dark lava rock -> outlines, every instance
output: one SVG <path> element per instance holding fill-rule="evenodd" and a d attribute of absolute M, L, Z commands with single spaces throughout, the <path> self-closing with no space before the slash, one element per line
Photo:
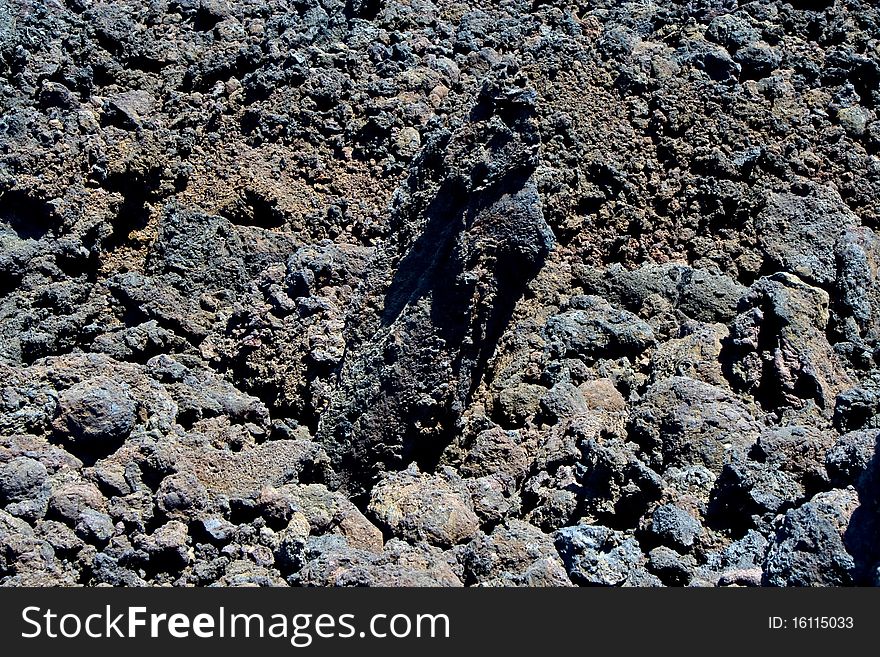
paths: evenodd
<path fill-rule="evenodd" d="M 306 0 L 0 1 L 0 586 L 720 586 L 872 584 L 880 581 L 880 457 L 880 203 L 880 8 L 867 0 L 592 2 Z"/>
<path fill-rule="evenodd" d="M 76 535 L 84 541 L 95 544 L 102 545 L 107 543 L 114 533 L 114 525 L 112 520 L 109 515 L 90 509 L 84 509 L 81 513 L 75 527 Z"/>
<path fill-rule="evenodd" d="M 835 253 L 835 244 L 845 231 L 858 225 L 858 219 L 848 208 L 836 192 L 829 187 L 805 183 L 804 188 L 796 193 L 774 193 L 768 198 L 766 207 L 758 218 L 757 227 L 766 252 L 781 270 L 794 274 L 810 282 L 826 285 L 834 281 L 836 272 Z"/>
<path fill-rule="evenodd" d="M 675 377 L 658 382 L 651 386 L 635 408 L 631 422 L 631 435 L 643 447 L 652 467 L 660 471 L 670 466 L 700 464 L 715 472 L 720 472 L 725 463 L 747 452 L 760 435 L 761 427 L 746 406 L 730 393 L 716 387 L 684 377 Z"/>
<path fill-rule="evenodd" d="M 194 475 L 187 473 L 179 473 L 165 478 L 157 491 L 157 505 L 160 510 L 170 515 L 178 513 L 197 515 L 208 506 L 208 494 L 205 488 Z"/>
<path fill-rule="evenodd" d="M 849 485 L 854 485 L 869 468 L 876 454 L 878 437 L 880 436 L 877 431 L 868 430 L 848 433 L 841 436 L 833 446 L 827 450 L 825 457 L 825 463 L 830 479 L 835 486 L 842 487 Z"/>
<path fill-rule="evenodd" d="M 17 502 L 34 498 L 42 494 L 46 490 L 47 478 L 47 469 L 41 462 L 27 457 L 18 457 L 8 462 L 0 465 L 0 503 Z"/>
<path fill-rule="evenodd" d="M 856 492 L 852 489 L 821 493 L 805 504 L 786 513 L 771 542 L 764 566 L 764 583 L 773 586 L 841 586 L 854 583 L 855 560 L 848 551 L 844 542 L 848 523 L 858 503 Z"/>
<path fill-rule="evenodd" d="M 74 526 L 78 522 L 82 512 L 88 510 L 102 512 L 106 509 L 106 501 L 98 488 L 93 483 L 82 481 L 76 481 L 54 487 L 49 504 L 49 513 Z"/>
<path fill-rule="evenodd" d="M 651 533 L 658 541 L 678 550 L 683 551 L 693 546 L 702 533 L 702 528 L 699 522 L 685 510 L 670 504 L 665 504 L 655 509 L 651 517 Z"/>
<path fill-rule="evenodd" d="M 649 551 L 647 569 L 666 584 L 672 586 L 683 586 L 688 584 L 693 576 L 692 567 L 680 555 L 670 548 L 661 546 Z"/>
<path fill-rule="evenodd" d="M 549 319 L 545 328 L 548 341 L 558 349 L 561 355 L 590 358 L 598 356 L 637 355 L 655 342 L 654 335 L 649 325 L 627 311 L 616 309 L 602 299 L 595 297 L 578 297 L 572 301 L 573 309 Z"/>
<path fill-rule="evenodd" d="M 779 273 L 756 282 L 741 303 L 741 313 L 733 323 L 731 333 L 732 354 L 735 359 L 732 369 L 737 384 L 756 395 L 768 407 L 791 406 L 802 407 L 811 400 L 824 409 L 830 409 L 837 394 L 851 386 L 851 378 L 842 361 L 831 347 L 825 333 L 829 320 L 829 295 L 824 289 L 811 286 L 792 274 Z"/>
<path fill-rule="evenodd" d="M 64 391 L 59 398 L 60 425 L 68 432 L 70 440 L 74 449 L 107 449 L 118 445 L 129 435 L 135 424 L 137 406 L 127 386 L 112 379 L 101 377 L 79 383 Z"/>
<path fill-rule="evenodd" d="M 644 570 L 645 558 L 636 540 L 632 537 L 606 527 L 579 525 L 558 530 L 554 535 L 556 547 L 573 582 L 580 584 L 610 586 L 633 585 L 640 586 L 651 579 Z"/>
<path fill-rule="evenodd" d="M 513 520 L 495 528 L 488 536 L 479 536 L 465 546 L 461 556 L 468 579 L 485 586 L 497 585 L 504 586 L 569 586 L 570 582 L 557 553 L 552 538 L 535 527 L 522 521 Z"/>

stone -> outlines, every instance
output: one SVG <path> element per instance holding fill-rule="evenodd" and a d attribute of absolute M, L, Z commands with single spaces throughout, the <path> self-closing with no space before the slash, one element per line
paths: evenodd
<path fill-rule="evenodd" d="M 71 525 L 75 525 L 79 520 L 81 513 L 86 510 L 101 512 L 106 511 L 106 500 L 94 484 L 84 481 L 73 481 L 53 488 L 49 504 L 49 514 L 58 518 Z"/>
<path fill-rule="evenodd" d="M 455 482 L 441 475 L 429 475 L 420 473 L 415 467 L 402 472 L 386 475 L 373 489 L 368 509 L 370 514 L 387 532 L 399 538 L 412 541 L 424 542 L 439 547 L 447 548 L 466 541 L 475 535 L 480 525 L 468 495 L 456 489 Z"/>
<path fill-rule="evenodd" d="M 726 463 L 746 453 L 758 438 L 762 428 L 745 405 L 728 391 L 685 377 L 672 377 L 651 385 L 643 397 L 635 406 L 630 424 L 631 436 L 643 449 L 650 465 L 660 472 L 671 466 L 701 465 L 718 474 Z"/>
<path fill-rule="evenodd" d="M 572 384 L 564 381 L 556 384 L 541 398 L 540 405 L 542 412 L 548 423 L 559 422 L 587 412 L 588 408 L 582 394 L 578 388 Z"/>
<path fill-rule="evenodd" d="M 869 122 L 870 118 L 867 112 L 863 107 L 857 106 L 851 106 L 842 108 L 837 111 L 837 120 L 849 136 L 857 138 L 865 134 L 867 125 Z"/>
<path fill-rule="evenodd" d="M 165 478 L 160 485 L 156 495 L 158 508 L 163 512 L 170 515 L 179 514 L 198 514 L 206 508 L 209 502 L 208 492 L 195 475 L 188 473 L 178 473 Z"/>
<path fill-rule="evenodd" d="M 379 528 L 368 520 L 355 505 L 342 494 L 336 491 L 330 491 L 326 486 L 317 484 L 307 485 L 287 485 L 279 488 L 276 493 L 290 502 L 292 511 L 288 524 L 298 517 L 305 518 L 313 535 L 320 535 L 330 533 L 342 536 L 351 548 L 381 553 L 384 542 L 382 533 Z"/>
<path fill-rule="evenodd" d="M 210 540 L 219 544 L 224 544 L 232 540 L 236 527 L 231 523 L 223 518 L 215 517 L 207 517 L 201 519 L 199 522 L 204 533 Z"/>
<path fill-rule="evenodd" d="M 0 503 L 18 502 L 37 498 L 47 494 L 47 469 L 41 462 L 27 457 L 17 457 L 8 462 L 0 464 Z"/>
<path fill-rule="evenodd" d="M 421 146 L 421 138 L 418 131 L 412 127 L 406 127 L 401 129 L 398 135 L 396 143 L 397 151 L 401 156 L 410 158 L 417 154 Z"/>
<path fill-rule="evenodd" d="M 825 455 L 825 465 L 831 482 L 838 487 L 843 487 L 856 484 L 864 473 L 868 470 L 877 452 L 877 444 L 880 432 L 873 430 L 846 433 L 837 440 L 835 444 L 828 449 Z"/>
<path fill-rule="evenodd" d="M 611 380 L 607 378 L 600 378 L 600 379 L 584 382 L 579 386 L 579 390 L 586 406 L 590 410 L 606 411 L 611 412 L 623 412 L 626 408 L 626 402 L 622 395 L 616 388 Z"/>
<path fill-rule="evenodd" d="M 858 227 L 860 223 L 858 219 L 849 209 L 835 190 L 827 186 L 805 182 L 799 192 L 770 193 L 766 205 L 756 220 L 756 230 L 765 253 L 780 270 L 797 276 L 809 283 L 820 285 L 828 285 L 834 282 L 836 275 L 835 245 L 846 230 Z"/>
<path fill-rule="evenodd" d="M 664 504 L 655 509 L 651 517 L 651 532 L 656 539 L 663 544 L 680 551 L 685 551 L 692 547 L 704 531 L 700 522 L 687 512 L 679 507 L 671 504 Z"/>
<path fill-rule="evenodd" d="M 656 575 L 666 584 L 672 586 L 686 586 L 693 577 L 693 568 L 678 553 L 668 547 L 661 546 L 653 549 L 648 554 L 648 560 L 647 567 L 650 572 Z"/>
<path fill-rule="evenodd" d="M 644 568 L 645 558 L 635 538 L 602 526 L 577 525 L 558 530 L 553 534 L 556 547 L 573 582 L 582 585 L 621 586 L 626 584 L 628 580 L 635 579 Z"/>
<path fill-rule="evenodd" d="M 527 420 L 537 414 L 540 408 L 540 400 L 548 390 L 540 385 L 525 383 L 521 383 L 504 389 L 499 393 L 497 405 L 501 416 L 501 420 L 508 427 L 519 427 L 524 426 Z"/>
<path fill-rule="evenodd" d="M 562 356 L 592 358 L 603 356 L 610 357 L 622 355 L 633 358 L 655 342 L 653 331 L 648 324 L 628 311 L 615 308 L 605 300 L 594 296 L 577 297 L 571 301 L 572 309 L 550 318 L 544 329 L 550 348 Z"/>
<path fill-rule="evenodd" d="M 651 376 L 653 381 L 676 376 L 684 376 L 723 388 L 728 386 L 720 361 L 723 345 L 729 336 L 729 330 L 722 324 L 687 324 L 682 327 L 681 336 L 667 341 L 660 345 L 651 357 Z"/>
<path fill-rule="evenodd" d="M 439 586 L 460 587 L 462 583 L 449 564 L 444 553 L 423 544 L 417 548 L 397 540 L 390 540 L 381 554 L 349 548 L 342 537 L 328 537 L 308 539 L 305 552 L 307 562 L 294 580 L 298 584 L 305 586 L 435 587 Z"/>
<path fill-rule="evenodd" d="M 461 474 L 466 477 L 478 477 L 495 474 L 501 474 L 516 480 L 521 479 L 525 474 L 529 465 L 529 455 L 520 435 L 514 431 L 505 431 L 499 428 L 491 428 L 478 433 L 473 444 L 469 449 L 460 469 Z"/>
<path fill-rule="evenodd" d="M 74 448 L 91 449 L 109 449 L 118 446 L 131 432 L 137 419 L 135 401 L 126 385 L 105 377 L 100 377 L 79 383 L 64 391 L 59 398 L 60 427 L 67 433 Z"/>
<path fill-rule="evenodd" d="M 570 581 L 557 552 L 552 538 L 532 525 L 518 520 L 512 520 L 495 527 L 489 536 L 479 535 L 464 547 L 459 558 L 463 562 L 467 579 L 481 585 L 522 586 L 571 586 Z"/>
<path fill-rule="evenodd" d="M 85 509 L 81 512 L 75 527 L 75 532 L 77 536 L 86 542 L 98 545 L 103 545 L 107 543 L 114 534 L 115 529 L 114 524 L 110 516 L 104 513 L 90 509 Z"/>
<path fill-rule="evenodd" d="M 786 513 L 770 544 L 764 565 L 764 584 L 772 586 L 842 586 L 854 583 L 855 560 L 847 550 L 844 536 L 853 513 L 858 505 L 858 496 L 853 488 L 820 493 L 803 505 Z"/>
<path fill-rule="evenodd" d="M 763 399 L 765 404 L 774 407 L 802 407 L 810 400 L 830 414 L 836 397 L 842 391 L 852 386 L 852 380 L 842 363 L 829 344 L 825 333 L 829 319 L 829 296 L 825 290 L 807 284 L 795 275 L 781 273 L 757 280 L 742 303 L 741 312 L 732 325 L 731 336 L 733 363 L 732 371 L 738 385 Z"/>
<path fill-rule="evenodd" d="M 187 526 L 180 521 L 172 520 L 160 526 L 151 534 L 147 536 L 141 536 L 136 542 L 136 546 L 144 550 L 149 556 L 151 567 L 178 569 L 189 564 L 192 558 L 188 545 L 189 541 Z"/>

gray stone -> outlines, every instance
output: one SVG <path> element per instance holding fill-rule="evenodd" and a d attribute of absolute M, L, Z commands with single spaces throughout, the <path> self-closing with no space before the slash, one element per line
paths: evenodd
<path fill-rule="evenodd" d="M 700 522 L 687 512 L 679 507 L 671 504 L 664 504 L 655 509 L 652 515 L 651 532 L 660 542 L 670 547 L 683 551 L 692 547 L 703 531 Z"/>
<path fill-rule="evenodd" d="M 525 383 L 521 383 L 502 390 L 499 394 L 497 402 L 501 417 L 506 426 L 517 427 L 523 426 L 528 419 L 532 417 L 539 411 L 541 398 L 548 390 L 542 386 Z"/>
<path fill-rule="evenodd" d="M 579 388 L 567 382 L 558 382 L 540 400 L 541 409 L 548 423 L 554 423 L 588 412 L 587 404 Z"/>
<path fill-rule="evenodd" d="M 156 502 L 159 509 L 167 514 L 196 514 L 205 509 L 209 501 L 207 490 L 192 473 L 178 473 L 165 478 L 162 482 L 156 495 Z"/>
<path fill-rule="evenodd" d="M 75 385 L 63 392 L 59 399 L 60 418 L 63 427 L 67 432 L 74 447 L 91 449 L 96 448 L 104 449 L 117 446 L 126 438 L 133 428 L 136 421 L 136 404 L 127 386 L 112 379 L 104 377 L 99 377 Z"/>
<path fill-rule="evenodd" d="M 823 289 L 809 285 L 795 275 L 779 273 L 755 282 L 741 304 L 741 313 L 731 325 L 731 339 L 733 363 L 731 370 L 738 386 L 764 399 L 765 405 L 803 407 L 810 399 L 830 413 L 837 394 L 852 386 L 852 379 L 829 343 L 826 333 L 829 321 L 829 294 Z"/>
<path fill-rule="evenodd" d="M 552 317 L 548 320 L 544 330 L 552 349 L 564 357 L 580 357 L 587 358 L 624 356 L 633 358 L 655 342 L 653 331 L 648 324 L 628 311 L 615 308 L 605 300 L 594 296 L 581 296 L 571 300 L 572 309 Z"/>
<path fill-rule="evenodd" d="M 786 513 L 771 542 L 764 566 L 764 584 L 772 586 L 843 586 L 854 583 L 855 560 L 847 550 L 843 539 L 853 513 L 859 503 L 857 493 L 852 488 L 821 493 L 805 504 Z"/>
<path fill-rule="evenodd" d="M 876 454 L 879 432 L 875 430 L 868 430 L 848 433 L 840 437 L 834 445 L 828 449 L 825 455 L 825 464 L 831 481 L 835 486 L 842 487 L 856 484 L 860 479 L 863 473 L 868 470 Z"/>
<path fill-rule="evenodd" d="M 136 547 L 142 549 L 149 555 L 151 563 L 154 567 L 176 569 L 182 568 L 190 563 L 192 556 L 188 547 L 189 539 L 187 526 L 181 522 L 172 520 L 157 528 L 151 535 L 145 536 L 141 535 L 135 542 Z"/>
<path fill-rule="evenodd" d="M 496 527 L 489 535 L 479 535 L 464 547 L 459 558 L 464 563 L 467 579 L 482 585 L 525 586 L 570 586 L 571 583 L 554 546 L 553 539 L 532 525 L 518 520 L 512 520 Z"/>
<path fill-rule="evenodd" d="M 835 245 L 846 230 L 858 227 L 860 222 L 832 187 L 808 182 L 803 182 L 801 193 L 783 192 L 770 193 L 766 206 L 757 218 L 756 228 L 762 247 L 767 255 L 780 270 L 796 275 L 809 282 L 820 285 L 831 285 L 836 277 Z"/>
<path fill-rule="evenodd" d="M 578 525 L 560 529 L 553 534 L 556 547 L 573 582 L 584 585 L 621 586 L 644 569 L 645 558 L 635 538 L 602 526 Z"/>
<path fill-rule="evenodd" d="M 208 517 L 200 520 L 200 524 L 203 530 L 211 540 L 223 545 L 228 542 L 233 538 L 235 530 L 235 525 L 222 518 L 214 517 Z"/>
<path fill-rule="evenodd" d="M 650 572 L 656 575 L 666 584 L 672 586 L 683 586 L 688 584 L 693 576 L 693 567 L 679 554 L 668 547 L 662 546 L 649 551 L 647 567 Z"/>
<path fill-rule="evenodd" d="M 41 462 L 27 457 L 17 457 L 8 462 L 0 464 L 0 503 L 17 502 L 36 498 L 46 495 L 47 469 Z"/>
<path fill-rule="evenodd" d="M 86 542 L 98 545 L 103 545 L 107 543 L 114 534 L 114 524 L 110 516 L 104 513 L 90 509 L 84 509 L 81 513 L 75 527 L 75 531 L 77 536 Z"/>
<path fill-rule="evenodd" d="M 870 120 L 870 116 L 865 108 L 858 106 L 850 106 L 842 108 L 837 111 L 837 119 L 848 135 L 858 138 L 864 135 L 868 124 Z"/>
<path fill-rule="evenodd" d="M 643 449 L 650 465 L 659 472 L 670 466 L 682 467 L 699 464 L 718 474 L 731 459 L 745 454 L 758 438 L 762 428 L 745 405 L 730 393 L 720 388 L 685 377 L 673 377 L 651 385 L 633 411 L 631 422 L 631 436 Z"/>

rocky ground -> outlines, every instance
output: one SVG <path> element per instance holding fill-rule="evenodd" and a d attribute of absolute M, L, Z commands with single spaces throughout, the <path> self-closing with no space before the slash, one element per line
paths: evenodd
<path fill-rule="evenodd" d="M 880 418 L 880 9 L 865 0 L 470 1 L 434 0 L 0 0 L 0 583 L 7 585 L 621 585 L 625 586 L 836 585 L 880 583 L 880 459 L 875 454 Z"/>

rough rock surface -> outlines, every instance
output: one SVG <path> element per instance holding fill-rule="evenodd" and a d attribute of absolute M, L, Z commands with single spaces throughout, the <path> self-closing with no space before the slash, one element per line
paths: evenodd
<path fill-rule="evenodd" d="M 0 585 L 445 586 L 818 586 L 880 583 L 880 273 L 880 9 L 865 0 L 823 2 L 706 0 L 586 1 L 319 0 L 0 0 Z"/>

